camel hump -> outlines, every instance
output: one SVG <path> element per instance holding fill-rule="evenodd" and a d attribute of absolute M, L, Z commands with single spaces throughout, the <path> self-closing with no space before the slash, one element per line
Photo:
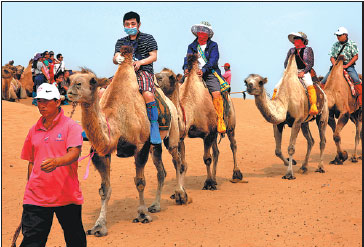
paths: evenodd
<path fill-rule="evenodd" d="M 133 53 L 133 47 L 131 46 L 121 46 L 121 47 L 120 51 L 122 55 L 131 54 Z"/>
<path fill-rule="evenodd" d="M 337 61 L 343 61 L 344 59 L 344 55 L 339 55 L 339 58 L 338 56 Z"/>
<path fill-rule="evenodd" d="M 188 54 L 187 57 L 187 64 L 188 70 L 191 70 L 193 66 L 194 63 L 198 61 L 198 57 L 197 54 Z"/>

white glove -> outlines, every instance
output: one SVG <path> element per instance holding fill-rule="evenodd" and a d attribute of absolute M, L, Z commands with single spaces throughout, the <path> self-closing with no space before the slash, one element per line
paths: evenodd
<path fill-rule="evenodd" d="M 119 64 L 120 64 L 126 59 L 124 57 L 119 54 L 118 54 L 116 58 L 115 57 L 115 61 Z"/>

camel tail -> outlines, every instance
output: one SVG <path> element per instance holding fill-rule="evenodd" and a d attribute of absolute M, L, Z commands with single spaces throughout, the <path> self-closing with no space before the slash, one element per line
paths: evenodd
<path fill-rule="evenodd" d="M 187 67 L 189 71 L 191 71 L 193 67 L 193 65 L 196 61 L 197 63 L 198 58 L 196 54 L 188 54 L 187 57 Z"/>

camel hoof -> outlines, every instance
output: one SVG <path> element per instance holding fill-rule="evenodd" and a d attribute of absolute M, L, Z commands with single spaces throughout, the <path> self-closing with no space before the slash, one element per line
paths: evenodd
<path fill-rule="evenodd" d="M 339 165 L 343 165 L 343 163 L 338 157 L 334 157 L 336 158 L 328 163 L 330 164 Z"/>
<path fill-rule="evenodd" d="M 160 206 L 156 205 L 152 205 L 148 208 L 148 212 L 152 213 L 156 213 L 161 211 L 161 210 Z"/>
<path fill-rule="evenodd" d="M 136 223 L 140 222 L 143 223 L 143 224 L 152 222 L 152 218 L 150 216 L 143 213 L 141 213 L 137 218 L 133 219 L 134 220 L 131 222 Z"/>
<path fill-rule="evenodd" d="M 340 161 L 344 162 L 345 161 L 348 159 L 348 155 L 347 151 L 343 151 L 343 152 L 339 154 L 339 157 Z"/>
<path fill-rule="evenodd" d="M 321 173 L 325 173 L 325 170 L 320 167 L 321 168 L 316 169 L 315 172 Z"/>
<path fill-rule="evenodd" d="M 358 162 L 358 158 L 354 156 L 352 157 L 350 158 L 352 159 L 350 159 L 352 163 L 357 163 Z"/>
<path fill-rule="evenodd" d="M 86 235 L 93 235 L 97 237 L 102 237 L 107 235 L 108 233 L 107 228 L 103 226 L 99 225 L 95 226 L 90 230 L 87 230 L 86 233 Z"/>
<path fill-rule="evenodd" d="M 207 179 L 205 182 L 203 189 L 204 190 L 217 190 L 217 186 L 216 188 L 217 182 L 211 179 Z"/>
<path fill-rule="evenodd" d="M 289 175 L 285 175 L 281 178 L 284 179 L 293 180 L 297 178 L 290 174 Z"/>
<path fill-rule="evenodd" d="M 297 171 L 301 174 L 303 174 L 307 173 L 308 169 L 306 167 L 302 167 Z"/>
<path fill-rule="evenodd" d="M 184 191 L 176 191 L 174 196 L 176 204 L 180 205 L 187 204 L 188 204 L 190 200 L 189 199 L 187 193 Z"/>
<path fill-rule="evenodd" d="M 234 171 L 233 174 L 232 180 L 234 181 L 241 180 L 243 179 L 243 175 L 240 170 L 236 170 L 238 171 Z"/>

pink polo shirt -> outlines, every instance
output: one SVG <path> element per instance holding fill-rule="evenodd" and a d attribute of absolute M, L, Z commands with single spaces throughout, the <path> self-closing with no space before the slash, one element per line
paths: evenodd
<path fill-rule="evenodd" d="M 225 72 L 226 73 L 222 75 L 226 81 L 227 81 L 230 86 L 231 82 L 231 70 L 229 70 Z"/>
<path fill-rule="evenodd" d="M 25 141 L 20 158 L 34 163 L 33 169 L 26 186 L 23 202 L 23 204 L 28 204 L 46 207 L 51 207 L 62 206 L 71 204 L 75 204 L 79 205 L 83 203 L 83 197 L 80 189 L 77 170 L 78 168 L 78 161 L 75 162 L 70 165 L 57 167 L 54 171 L 47 173 L 41 170 L 40 166 L 43 160 L 47 158 L 53 158 L 63 156 L 67 153 L 67 148 L 81 146 L 83 142 L 82 135 L 82 130 L 81 126 L 71 119 L 65 116 L 63 109 L 54 120 L 52 126 L 47 130 L 42 124 L 43 117 L 41 117 L 35 125 L 30 129 Z"/>

